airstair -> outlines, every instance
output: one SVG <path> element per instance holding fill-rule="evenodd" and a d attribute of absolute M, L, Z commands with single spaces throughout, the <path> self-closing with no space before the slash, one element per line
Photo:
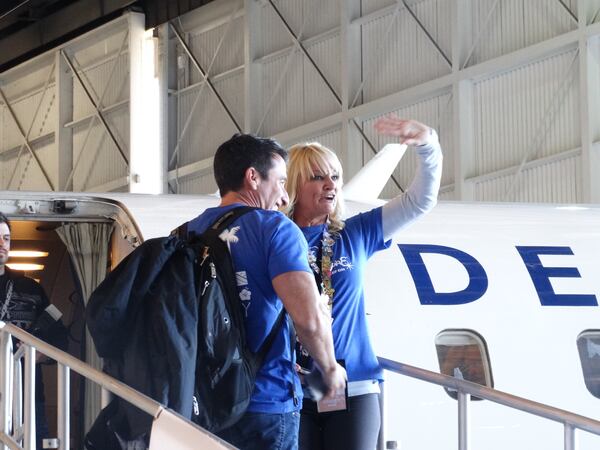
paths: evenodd
<path fill-rule="evenodd" d="M 470 404 L 471 397 L 483 399 L 514 409 L 562 424 L 564 429 L 564 450 L 578 450 L 576 435 L 579 429 L 600 436 L 600 422 L 577 414 L 493 389 L 479 384 L 430 371 L 380 357 L 378 359 L 381 367 L 386 371 L 417 379 L 444 387 L 457 393 L 458 412 L 457 417 L 458 439 L 457 450 L 472 450 L 470 427 L 471 423 Z M 381 438 L 377 450 L 384 450 L 385 444 Z M 381 434 L 385 436 L 385 430 Z"/>
<path fill-rule="evenodd" d="M 153 418 L 151 438 L 148 450 L 193 450 L 201 449 L 206 450 L 235 449 L 228 444 L 155 401 L 68 354 L 53 347 L 12 325 L 0 322 L 0 450 L 36 450 L 35 427 L 35 368 L 36 352 L 40 352 L 57 362 L 58 397 L 57 402 L 57 436 L 55 448 L 62 450 L 71 450 L 69 420 L 70 399 L 69 390 L 70 371 L 75 371 L 87 380 L 99 385 L 108 391 L 135 405 Z M 457 422 L 458 432 L 457 450 L 470 450 L 470 396 L 486 400 L 560 423 L 564 428 L 564 450 L 577 450 L 576 432 L 583 430 L 600 436 L 600 422 L 589 418 L 480 385 L 383 358 L 378 358 L 382 368 L 390 372 L 442 386 L 457 392 L 458 406 Z M 13 349 L 13 336 L 23 344 Z M 380 439 L 378 450 L 385 449 L 384 439 Z M 24 389 L 20 380 L 24 380 Z"/>
<path fill-rule="evenodd" d="M 108 391 L 135 405 L 153 418 L 149 450 L 199 450 L 218 450 L 235 448 L 187 420 L 157 402 L 72 356 L 49 345 L 13 325 L 0 321 L 0 450 L 36 450 L 35 397 L 35 368 L 36 352 L 40 352 L 57 362 L 57 436 L 55 448 L 62 450 L 71 450 L 69 422 L 70 396 L 69 382 L 71 369 L 87 380 L 97 384 Z M 11 335 L 23 343 L 17 349 L 13 349 Z M 24 380 L 24 390 L 20 380 Z"/>

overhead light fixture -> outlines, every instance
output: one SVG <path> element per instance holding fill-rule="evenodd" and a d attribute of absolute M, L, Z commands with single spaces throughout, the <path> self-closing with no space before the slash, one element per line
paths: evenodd
<path fill-rule="evenodd" d="M 37 271 L 42 270 L 44 269 L 44 265 L 40 264 L 26 263 L 9 263 L 5 265 L 11 269 L 11 270 L 24 271 Z"/>
<path fill-rule="evenodd" d="M 13 250 L 9 251 L 9 257 L 14 258 L 18 258 L 29 257 L 33 258 L 42 257 L 47 257 L 49 253 L 48 252 L 33 250 Z"/>

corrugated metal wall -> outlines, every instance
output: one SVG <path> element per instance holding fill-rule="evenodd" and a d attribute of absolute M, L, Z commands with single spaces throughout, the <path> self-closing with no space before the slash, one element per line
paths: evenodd
<path fill-rule="evenodd" d="M 96 110 L 78 81 L 67 66 L 61 69 L 68 73 L 70 89 L 67 95 L 59 93 L 56 77 L 56 63 L 65 64 L 59 52 L 64 52 L 72 63 L 96 103 L 100 105 L 107 123 L 127 157 L 129 144 L 129 70 L 127 22 L 120 18 L 116 23 L 101 31 L 93 32 L 84 38 L 50 52 L 1 75 L 1 87 L 25 134 L 31 129 L 27 139 L 40 164 L 23 145 L 24 141 L 5 104 L 0 107 L 0 151 L 1 175 L 0 184 L 3 189 L 28 190 L 65 190 L 58 177 L 60 160 L 57 140 L 58 126 L 72 130 L 68 165 L 74 167 L 71 177 L 73 190 L 78 191 L 90 190 L 127 176 L 128 172 L 126 163 L 96 116 Z M 60 100 L 68 105 L 71 120 L 60 124 L 57 116 Z M 47 182 L 45 172 L 53 186 Z"/>
<path fill-rule="evenodd" d="M 444 152 L 444 166 L 453 167 L 453 142 L 451 97 L 448 93 L 393 111 L 393 113 L 399 117 L 413 118 L 434 127 L 438 132 Z M 393 174 L 403 190 L 407 188 L 412 180 L 416 164 L 416 157 L 414 152 L 408 150 Z M 373 124 L 377 118 L 384 116 L 386 114 L 381 114 L 363 123 L 377 149 L 389 143 L 397 141 L 391 137 L 378 135 L 373 132 Z M 382 198 L 390 198 L 400 193 L 399 187 L 391 179 L 382 194 Z M 442 180 L 442 186 L 454 183 L 453 170 L 444 170 Z M 373 152 L 368 146 L 363 144 L 363 161 L 366 162 L 373 157 Z"/>
<path fill-rule="evenodd" d="M 52 164 L 52 159 L 54 122 L 56 113 L 56 97 L 54 93 L 54 77 L 51 58 L 46 58 L 28 70 L 19 70 L 11 77 L 5 80 L 1 87 L 4 95 L 7 99 L 19 125 L 28 138 L 31 148 L 36 154 L 42 164 L 47 165 Z M 2 105 L 1 109 L 0 144 L 0 155 L 2 179 L 2 188 L 47 190 L 50 188 L 38 165 L 27 148 L 11 113 L 7 107 Z"/>
<path fill-rule="evenodd" d="M 129 59 L 127 51 L 127 31 L 122 31 L 90 46 L 80 49 L 72 53 L 71 58 L 75 67 L 82 67 L 81 78 L 97 103 L 103 107 L 120 105 L 105 112 L 104 116 L 117 142 L 128 157 L 129 139 L 129 110 L 127 102 L 130 96 L 129 89 Z M 73 121 L 77 123 L 73 128 L 73 143 L 74 161 L 79 161 L 73 176 L 73 191 L 84 191 L 106 184 L 128 175 L 127 166 L 105 128 L 97 118 L 89 118 L 95 115 L 95 109 L 81 85 L 74 79 L 73 84 Z"/>
<path fill-rule="evenodd" d="M 593 168 L 585 167 L 600 132 L 592 117 L 600 97 L 600 32 L 590 24 L 600 21 L 599 1 L 495 0 L 410 0 L 407 7 L 395 0 L 273 0 L 277 13 L 268 1 L 217 0 L 172 22 L 183 38 L 183 45 L 170 30 L 169 123 L 172 128 L 166 149 L 171 193 L 214 193 L 210 160 L 218 145 L 239 129 L 275 137 L 285 145 L 318 139 L 339 153 L 349 179 L 373 155 L 373 151 L 391 140 L 376 135 L 371 125 L 378 116 L 392 112 L 436 127 L 445 153 L 441 198 L 494 201 L 576 202 L 598 197 L 583 180 L 591 178 Z M 65 48 L 97 100 L 101 97 L 107 121 L 126 156 L 129 150 L 129 59 L 126 23 L 105 29 L 95 37 Z M 32 127 L 30 142 L 54 182 L 58 168 L 54 137 L 58 101 L 55 74 L 48 75 L 55 58 L 51 56 L 26 64 L 17 72 L 0 75 L 1 85 L 20 121 L 29 126 L 47 79 L 48 88 Z M 88 118 L 96 112 L 74 79 L 72 121 L 73 165 L 82 154 L 73 176 L 73 189 L 126 189 L 127 165 L 99 121 Z M 15 189 L 50 189 L 38 165 L 25 150 L 16 165 L 21 139 L 5 107 L 0 107 L 0 183 Z M 382 194 L 388 198 L 409 185 L 414 172 L 415 156 L 408 152 Z M 220 101 L 184 49 L 184 43 L 209 77 Z M 581 119 L 588 114 L 592 144 L 586 141 Z M 299 38 L 308 55 L 295 43 L 279 13 Z M 587 17 L 579 25 L 580 5 L 584 3 Z M 360 126 L 369 142 L 363 140 L 355 127 Z"/>
<path fill-rule="evenodd" d="M 474 49 L 470 64 L 476 64 L 552 38 L 577 28 L 577 23 L 559 1 L 535 0 L 478 0 L 472 2 L 472 22 L 474 35 L 478 37 L 477 44 Z M 567 0 L 562 2 L 572 10 L 573 14 L 577 15 L 577 0 Z"/>
<path fill-rule="evenodd" d="M 552 161 L 529 168 L 525 168 L 522 172 L 497 177 L 475 183 L 475 198 L 479 201 L 498 201 L 507 200 L 521 202 L 531 202 L 535 203 L 542 202 L 575 203 L 581 201 L 581 187 L 577 180 L 580 179 L 580 158 L 577 154 L 560 160 Z"/>
<path fill-rule="evenodd" d="M 414 86 L 450 73 L 451 69 L 405 8 L 398 8 L 387 14 L 378 16 L 362 25 L 362 65 L 367 78 L 364 89 L 364 98 L 365 102 Z M 452 2 L 441 1 L 423 1 L 415 5 L 414 13 L 427 24 L 427 28 L 436 42 L 440 44 L 446 55 L 451 55 L 449 46 L 451 42 L 450 22 Z M 389 27 L 389 34 L 385 33 Z"/>
<path fill-rule="evenodd" d="M 519 165 L 524 158 L 530 160 L 558 153 L 578 147 L 580 140 L 579 119 L 577 55 L 575 51 L 569 51 L 507 72 L 475 84 L 476 152 L 478 173 L 484 174 L 515 165 Z"/>

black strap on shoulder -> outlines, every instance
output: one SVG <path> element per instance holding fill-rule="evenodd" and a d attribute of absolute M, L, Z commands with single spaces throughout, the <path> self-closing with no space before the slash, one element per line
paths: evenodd
<path fill-rule="evenodd" d="M 232 224 L 236 220 L 243 215 L 249 212 L 258 208 L 247 206 L 240 206 L 230 210 L 225 213 L 214 222 L 206 231 L 209 232 L 214 232 L 219 234 Z"/>
<path fill-rule="evenodd" d="M 235 220 L 244 214 L 252 210 L 258 209 L 258 208 L 247 206 L 240 206 L 230 210 L 218 218 L 206 231 L 211 231 L 211 233 L 217 232 L 218 235 Z M 193 237 L 198 233 L 194 232 L 189 232 L 188 227 L 189 222 L 185 222 L 171 231 L 169 235 L 178 237 L 185 240 L 193 240 Z"/>
<path fill-rule="evenodd" d="M 261 366 L 264 360 L 274 341 L 276 335 L 279 330 L 283 325 L 286 315 L 286 311 L 283 306 L 278 316 L 269 333 L 256 353 L 257 360 L 258 362 L 258 366 Z M 291 339 L 291 333 L 290 336 Z"/>
<path fill-rule="evenodd" d="M 230 210 L 217 219 L 203 234 L 204 239 L 208 241 L 209 245 L 213 246 L 217 245 L 221 248 L 225 249 L 230 262 L 229 267 L 233 267 L 230 255 L 224 243 L 218 236 L 236 220 L 243 215 L 258 208 L 246 206 L 240 206 Z M 285 308 L 282 308 L 275 322 L 260 348 L 255 354 L 256 358 L 257 368 L 261 366 L 265 358 L 273 343 L 278 331 L 283 325 L 286 314 Z M 235 274 L 233 274 L 231 279 L 235 279 Z"/>

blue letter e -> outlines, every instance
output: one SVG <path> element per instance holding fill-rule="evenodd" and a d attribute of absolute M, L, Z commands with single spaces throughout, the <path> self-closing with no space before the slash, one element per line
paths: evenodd
<path fill-rule="evenodd" d="M 589 294 L 556 294 L 549 280 L 550 277 L 577 278 L 581 277 L 577 267 L 544 267 L 538 255 L 574 255 L 570 247 L 547 246 L 517 246 L 516 248 L 524 262 L 540 299 L 541 304 L 545 306 L 597 306 L 597 301 L 595 295 Z"/>
<path fill-rule="evenodd" d="M 437 245 L 426 245 L 398 244 L 414 281 L 421 305 L 453 305 L 469 303 L 478 299 L 487 291 L 488 281 L 485 271 L 479 262 L 473 256 L 454 248 Z M 446 255 L 458 260 L 465 268 L 469 277 L 469 284 L 463 291 L 444 293 L 435 292 L 432 282 L 421 255 L 423 253 L 432 253 Z"/>

